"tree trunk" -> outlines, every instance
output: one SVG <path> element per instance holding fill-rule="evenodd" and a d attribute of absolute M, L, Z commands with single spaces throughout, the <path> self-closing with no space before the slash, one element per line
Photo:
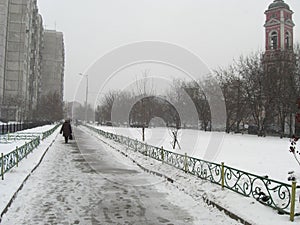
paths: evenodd
<path fill-rule="evenodd" d="M 142 140 L 144 143 L 145 139 L 145 126 L 143 124 L 142 129 Z"/>

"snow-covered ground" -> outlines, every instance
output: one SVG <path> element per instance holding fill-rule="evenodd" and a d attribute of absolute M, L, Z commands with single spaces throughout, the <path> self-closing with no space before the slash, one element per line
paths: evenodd
<path fill-rule="evenodd" d="M 196 130 L 181 130 L 179 133 L 180 150 L 177 145 L 175 150 L 172 150 L 172 137 L 169 130 L 165 128 L 152 128 L 150 129 L 146 129 L 145 139 L 145 143 L 159 147 L 163 146 L 166 149 L 181 154 L 187 153 L 190 156 L 211 161 L 218 163 L 224 162 L 228 166 L 248 172 L 263 176 L 268 175 L 269 178 L 288 183 L 290 182 L 287 180 L 289 171 L 295 171 L 296 175 L 300 178 L 300 167 L 297 163 L 292 154 L 289 152 L 290 140 L 287 138 L 280 139 L 279 137 L 258 137 L 254 135 L 240 134 L 229 134 L 217 132 L 207 132 Z M 133 128 L 99 126 L 98 128 L 108 132 L 114 133 L 130 137 L 141 141 L 141 129 Z M 205 154 L 212 149 L 208 147 L 211 141 L 215 141 L 216 137 L 220 139 L 220 144 L 216 145 L 217 148 L 213 158 L 205 159 Z"/>
<path fill-rule="evenodd" d="M 289 220 L 289 215 L 279 215 L 277 211 L 263 205 L 252 198 L 244 197 L 227 189 L 222 190 L 220 186 L 211 183 L 200 179 L 192 175 L 187 174 L 181 171 L 174 169 L 174 167 L 167 165 L 138 153 L 131 150 L 126 147 L 111 140 L 100 137 L 102 139 L 107 143 L 125 154 L 134 161 L 146 168 L 166 175 L 174 180 L 174 185 L 197 200 L 201 202 L 203 197 L 212 201 L 227 209 L 231 212 L 244 219 L 251 224 L 262 225 L 270 224 L 271 225 L 283 225 L 292 224 Z M 274 138 L 260 138 L 253 136 L 236 135 L 239 143 L 243 139 L 251 143 L 255 145 L 255 142 L 263 142 L 266 147 L 268 140 L 272 143 L 270 140 L 278 140 Z M 225 141 L 233 140 L 235 135 L 225 135 Z M 118 130 L 110 127 L 100 127 L 108 131 L 112 131 L 116 132 Z M 294 224 L 300 224 L 300 218 L 296 216 Z M 281 142 L 288 141 L 287 139 L 281 139 Z M 123 128 L 119 129 L 123 131 L 124 136 L 125 134 Z M 251 154 L 244 154 L 245 157 Z M 238 156 L 233 158 L 238 160 Z M 160 129 L 155 129 L 156 131 L 160 131 Z M 94 134 L 91 130 L 90 134 Z M 148 138 L 150 132 L 148 130 Z M 270 145 L 274 147 L 274 143 Z M 243 158 L 240 154 L 239 158 Z M 247 149 L 243 148 L 244 152 Z M 260 165 L 258 162 L 256 165 Z M 252 159 L 257 159 L 253 157 Z M 270 157 L 272 157 L 271 153 Z"/>
<path fill-rule="evenodd" d="M 4 180 L 0 180 L 0 214 L 4 210 L 10 200 L 13 196 L 24 180 L 31 172 L 33 168 L 37 165 L 45 151 L 53 141 L 60 130 L 56 130 L 54 133 L 40 143 L 40 145 L 35 149 L 24 159 L 20 162 L 18 168 L 16 167 L 13 168 L 8 172 L 4 174 Z M 0 143 L 0 153 L 7 153 L 15 150 L 16 146 L 21 146 L 27 141 L 23 140 L 21 141 L 10 141 L 6 143 Z M 28 132 L 40 134 L 40 133 L 51 129 L 56 125 L 47 125 L 39 127 L 22 131 L 23 132 Z"/>
<path fill-rule="evenodd" d="M 292 224 L 289 220 L 289 216 L 285 215 L 278 215 L 276 211 L 268 207 L 262 205 L 253 198 L 247 198 L 228 190 L 221 190 L 221 187 L 202 180 L 142 155 L 129 150 L 125 147 L 110 140 L 104 139 L 110 146 L 108 151 L 114 151 L 112 154 L 128 166 L 132 166 L 130 162 L 110 147 L 121 151 L 136 162 L 146 168 L 166 175 L 174 180 L 173 184 L 165 182 L 156 188 L 163 192 L 168 192 L 168 200 L 178 205 L 181 201 L 181 191 L 193 198 L 199 205 L 190 205 L 185 203 L 183 206 L 189 213 L 199 219 L 200 222 L 194 224 L 211 224 L 212 218 L 217 218 L 223 220 L 222 224 L 238 224 L 229 220 L 222 213 L 218 212 L 214 208 L 203 205 L 203 198 L 207 198 L 218 204 L 244 219 L 252 224 L 263 225 L 270 224 L 279 225 Z M 228 165 L 247 171 L 261 175 L 267 174 L 272 178 L 286 182 L 287 172 L 291 170 L 299 170 L 295 161 L 288 151 L 289 145 L 289 140 L 271 137 L 261 138 L 249 135 L 224 134 L 220 148 L 215 157 L 214 161 L 219 162 L 223 161 Z M 19 164 L 19 168 L 14 168 L 5 175 L 5 180 L 0 182 L 0 210 L 2 211 L 21 184 L 31 171 L 37 164 L 48 147 L 55 139 L 59 131 L 59 129 L 42 142 L 38 148 Z M 199 131 L 187 130 L 187 134 L 181 134 L 180 139 L 181 150 L 177 148 L 174 151 L 200 157 L 204 156 L 212 133 Z M 164 146 L 165 149 L 171 150 L 171 137 L 169 131 L 163 128 L 154 128 L 152 129 L 147 129 L 146 138 L 148 143 L 157 146 Z M 139 140 L 141 136 L 140 129 L 125 128 L 100 127 L 104 130 L 132 137 Z M 19 211 L 22 205 L 20 201 L 15 208 L 19 222 L 22 218 L 28 216 Z M 27 190 L 34 192 L 37 185 L 26 182 L 25 185 Z M 195 210 L 199 210 L 199 207 L 204 207 L 209 211 L 204 216 L 200 211 L 198 216 Z M 58 145 L 52 146 L 51 152 L 59 152 L 63 149 Z M 1 148 L 13 149 L 15 143 L 6 143 Z M 38 129 L 32 130 L 29 132 L 41 132 L 49 129 L 52 127 L 46 127 Z M 51 158 L 57 162 L 60 162 L 59 154 L 52 154 Z M 300 223 L 300 218 L 296 216 L 294 225 Z M 36 178 L 41 182 L 45 179 L 41 176 Z M 91 135 L 96 134 L 86 129 L 84 130 Z M 43 220 L 40 215 L 36 215 L 41 222 Z M 50 167 L 51 165 L 51 160 L 46 160 Z M 64 155 L 69 152 L 64 150 Z M 37 198 L 36 205 L 40 202 Z M 30 212 L 35 209 L 30 207 Z M 59 136 L 62 144 L 63 139 Z M 42 169 L 49 172 L 47 168 Z M 55 169 L 55 164 L 51 166 Z M 93 142 L 91 145 L 98 144 Z M 177 188 L 180 192 L 173 189 Z M 190 137 L 185 139 L 181 137 Z M 70 217 L 76 215 L 70 214 Z M 210 222 L 205 223 L 206 220 Z"/>
<path fill-rule="evenodd" d="M 2 219 L 2 224 L 25 224 L 81 224 L 85 225 L 94 224 L 130 224 L 134 225 L 151 224 L 202 225 L 239 225 L 240 223 L 230 218 L 223 213 L 211 206 L 207 206 L 202 200 L 197 201 L 162 178 L 146 173 L 130 160 L 107 145 L 103 146 L 103 142 L 92 136 L 88 130 L 83 131 L 75 129 L 79 132 L 75 132 L 76 144 L 72 141 L 65 145 L 62 137 L 57 138 L 37 170 L 31 175 L 7 212 Z"/>
<path fill-rule="evenodd" d="M 42 133 L 51 129 L 56 125 L 45 125 L 43 126 L 42 126 L 34 128 L 16 132 L 17 133 L 13 133 L 4 135 L 0 135 L 0 153 L 6 154 L 25 144 L 26 143 L 27 143 L 35 136 L 40 136 L 41 138 Z M 21 140 L 17 137 L 19 137 L 22 135 L 28 137 Z"/>

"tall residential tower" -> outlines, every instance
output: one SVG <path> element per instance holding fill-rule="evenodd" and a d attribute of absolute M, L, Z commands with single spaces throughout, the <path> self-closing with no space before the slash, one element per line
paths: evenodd
<path fill-rule="evenodd" d="M 44 31 L 42 17 L 38 12 L 37 0 L 0 0 L 0 120 L 16 120 L 21 121 L 34 119 L 34 112 L 37 112 L 40 102 L 42 93 L 45 95 L 50 92 L 58 92 L 61 102 L 63 97 L 64 56 L 63 33 L 54 31 Z"/>
<path fill-rule="evenodd" d="M 52 30 L 44 30 L 44 46 L 42 50 L 42 56 L 41 79 L 41 95 L 55 94 L 55 93 L 59 95 L 60 99 L 63 100 L 63 95 L 64 73 L 64 62 L 65 57 L 63 33 Z"/>

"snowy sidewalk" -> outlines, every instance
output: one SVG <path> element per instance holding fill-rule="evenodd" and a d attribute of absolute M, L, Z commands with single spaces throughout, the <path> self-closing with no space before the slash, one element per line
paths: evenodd
<path fill-rule="evenodd" d="M 66 145 L 60 135 L 48 152 L 38 169 L 32 174 L 3 218 L 1 224 L 85 224 L 121 224 L 151 225 L 164 224 L 185 225 L 192 224 L 199 225 L 238 224 L 216 209 L 209 207 L 201 201 L 197 202 L 163 179 L 144 172 L 130 160 L 106 146 L 102 142 L 79 129 L 75 129 L 75 140 Z"/>

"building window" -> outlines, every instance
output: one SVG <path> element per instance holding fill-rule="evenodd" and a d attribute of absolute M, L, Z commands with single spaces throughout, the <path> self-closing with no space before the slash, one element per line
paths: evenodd
<path fill-rule="evenodd" d="M 289 32 L 286 32 L 285 35 L 285 45 L 286 49 L 290 49 L 291 47 L 291 36 Z"/>
<path fill-rule="evenodd" d="M 276 31 L 274 31 L 271 33 L 270 40 L 270 47 L 272 50 L 277 49 L 278 45 L 278 36 Z"/>

